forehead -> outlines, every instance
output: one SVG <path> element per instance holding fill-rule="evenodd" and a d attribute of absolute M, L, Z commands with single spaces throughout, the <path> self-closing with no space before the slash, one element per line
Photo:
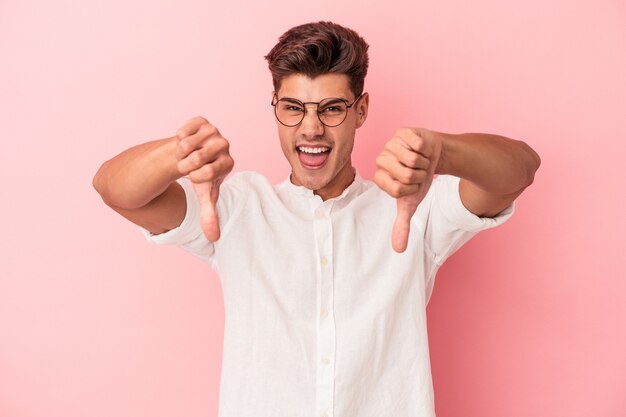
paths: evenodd
<path fill-rule="evenodd" d="M 302 101 L 319 101 L 325 98 L 332 97 L 344 98 L 350 101 L 354 98 L 349 85 L 349 78 L 344 74 L 325 74 L 310 78 L 303 74 L 292 74 L 282 79 L 281 85 L 277 94 L 279 98 L 288 97 L 295 98 Z"/>

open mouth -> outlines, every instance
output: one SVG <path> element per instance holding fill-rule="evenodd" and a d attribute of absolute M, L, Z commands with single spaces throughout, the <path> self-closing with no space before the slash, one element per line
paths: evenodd
<path fill-rule="evenodd" d="M 331 149 L 330 147 L 322 146 L 298 146 L 296 149 L 298 153 L 299 160 L 304 167 L 310 169 L 317 169 L 322 167 L 326 162 L 329 156 Z"/>

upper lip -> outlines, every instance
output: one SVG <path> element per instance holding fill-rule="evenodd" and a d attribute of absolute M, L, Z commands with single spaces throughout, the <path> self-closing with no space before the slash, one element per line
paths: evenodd
<path fill-rule="evenodd" d="M 296 148 L 302 147 L 319 148 L 332 148 L 332 146 L 328 144 L 318 143 L 299 143 L 301 144 L 296 144 Z"/>

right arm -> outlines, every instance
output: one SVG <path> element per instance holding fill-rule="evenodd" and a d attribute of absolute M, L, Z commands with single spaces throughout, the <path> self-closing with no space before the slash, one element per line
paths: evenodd
<path fill-rule="evenodd" d="M 175 180 L 188 174 L 201 203 L 201 220 L 204 231 L 210 241 L 216 241 L 219 237 L 219 225 L 215 208 L 221 183 L 231 170 L 234 164 L 228 150 L 228 141 L 222 137 L 218 130 L 202 118 L 198 117 L 190 120 L 178 130 L 176 136 L 139 145 L 125 151 L 103 164 L 94 177 L 93 184 L 105 203 L 129 220 L 155 234 L 159 234 L 177 227 L 181 224 L 186 212 L 186 201 L 183 189 Z"/>

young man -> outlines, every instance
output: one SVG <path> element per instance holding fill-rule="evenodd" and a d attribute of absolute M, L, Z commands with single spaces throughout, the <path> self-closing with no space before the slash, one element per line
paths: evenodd
<path fill-rule="evenodd" d="M 143 228 L 148 241 L 177 244 L 218 270 L 224 292 L 225 326 L 220 409 L 221 417 L 263 416 L 307 417 L 434 416 L 425 311 L 437 270 L 444 260 L 479 231 L 500 224 L 512 214 L 514 200 L 532 181 L 540 162 L 536 153 L 522 142 L 487 134 L 452 135 L 419 128 L 398 129 L 378 158 L 374 183 L 361 179 L 351 164 L 351 154 L 356 130 L 367 120 L 369 97 L 363 87 L 368 64 L 367 43 L 354 31 L 326 21 L 290 28 L 267 56 L 275 90 L 272 99 L 281 147 L 292 168 L 288 179 L 274 187 L 258 173 L 239 173 L 222 183 L 233 167 L 227 140 L 204 118 L 190 119 L 173 137 L 136 146 L 105 162 L 94 178 L 94 186 L 109 206 Z"/>

